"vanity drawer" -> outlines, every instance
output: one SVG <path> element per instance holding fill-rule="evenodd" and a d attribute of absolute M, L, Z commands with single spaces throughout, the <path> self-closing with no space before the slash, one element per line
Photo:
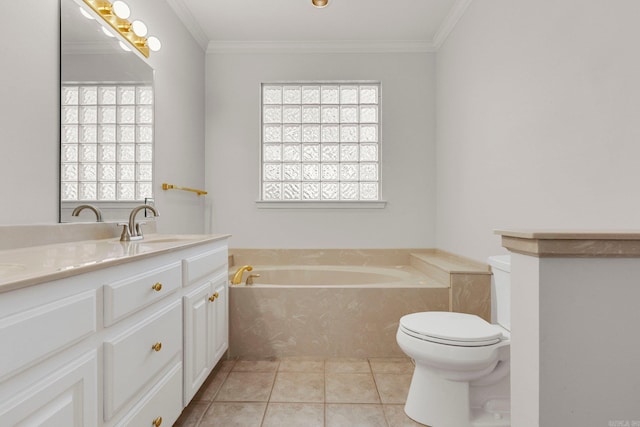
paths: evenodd
<path fill-rule="evenodd" d="M 182 364 L 178 363 L 164 376 L 142 400 L 138 403 L 134 409 L 130 411 L 124 419 L 117 423 L 117 427 L 134 426 L 153 426 L 154 422 L 167 427 L 172 426 L 179 416 L 182 410 Z"/>
<path fill-rule="evenodd" d="M 0 319 L 0 343 L 5 347 L 5 351 L 0 351 L 0 380 L 5 378 L 70 346 L 96 331 L 96 290 L 91 290 L 29 309 Z"/>
<path fill-rule="evenodd" d="M 153 381 L 161 370 L 173 360 L 178 360 L 182 351 L 182 318 L 181 301 L 175 301 L 113 339 L 105 340 L 104 349 L 105 420 L 109 419 L 121 408 L 123 404 L 129 401 L 146 385 Z"/>
<path fill-rule="evenodd" d="M 109 326 L 134 312 L 163 298 L 181 287 L 181 266 L 179 261 L 163 267 L 119 281 L 104 285 L 104 326 Z"/>
<path fill-rule="evenodd" d="M 183 275 L 184 285 L 187 286 L 194 284 L 199 280 L 212 274 L 220 269 L 227 271 L 228 251 L 226 246 L 215 250 L 192 257 L 183 260 Z"/>

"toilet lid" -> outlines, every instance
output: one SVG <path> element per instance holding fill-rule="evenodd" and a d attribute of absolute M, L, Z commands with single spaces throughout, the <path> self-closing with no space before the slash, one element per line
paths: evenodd
<path fill-rule="evenodd" d="M 485 346 L 501 342 L 502 333 L 501 329 L 487 322 L 478 316 L 469 314 L 449 312 L 421 312 L 403 316 L 400 320 L 401 327 L 408 333 L 417 338 L 446 344 L 464 346 Z"/>

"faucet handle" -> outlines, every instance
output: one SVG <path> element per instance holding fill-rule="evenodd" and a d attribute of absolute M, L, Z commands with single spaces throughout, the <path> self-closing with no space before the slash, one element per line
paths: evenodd
<path fill-rule="evenodd" d="M 135 225 L 135 234 L 138 236 L 143 237 L 143 234 L 141 226 L 146 224 L 146 222 L 142 221 L 141 222 L 137 222 Z"/>
<path fill-rule="evenodd" d="M 129 229 L 129 224 L 127 223 L 118 223 L 118 226 L 123 226 L 122 235 L 121 233 L 120 241 L 130 241 L 131 239 L 131 233 Z"/>

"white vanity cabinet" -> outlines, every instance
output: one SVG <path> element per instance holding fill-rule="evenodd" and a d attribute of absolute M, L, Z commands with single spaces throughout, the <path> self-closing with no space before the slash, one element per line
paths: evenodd
<path fill-rule="evenodd" d="M 31 425 L 77 426 L 96 425 L 98 414 L 98 353 L 95 345 L 86 345 L 97 332 L 97 290 L 82 288 L 78 279 L 71 279 L 0 294 L 0 426 Z"/>
<path fill-rule="evenodd" d="M 228 347 L 228 274 L 227 251 L 218 249 L 183 261 L 183 270 L 184 282 L 187 289 L 184 298 L 184 406 L 188 404 Z"/>
<path fill-rule="evenodd" d="M 22 287 L 0 293 L 0 427 L 42 425 L 69 427 L 171 426 L 228 347 L 227 294 L 227 235 L 194 244 L 188 240 L 167 250 L 160 250 L 88 270 Z M 184 367 L 197 365 L 197 378 L 193 378 Z"/>

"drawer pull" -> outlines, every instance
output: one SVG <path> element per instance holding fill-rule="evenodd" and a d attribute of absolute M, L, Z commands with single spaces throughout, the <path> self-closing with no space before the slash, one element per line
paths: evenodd
<path fill-rule="evenodd" d="M 216 292 L 211 296 L 209 297 L 209 301 L 214 302 L 219 296 L 218 292 Z"/>
<path fill-rule="evenodd" d="M 157 417 L 157 418 L 153 420 L 152 425 L 155 427 L 160 427 L 160 426 L 162 423 L 162 417 Z"/>
<path fill-rule="evenodd" d="M 161 342 L 156 342 L 152 347 L 153 350 L 157 352 L 159 352 L 161 350 L 162 346 Z"/>
<path fill-rule="evenodd" d="M 162 288 L 162 284 L 159 282 L 155 283 L 152 287 L 152 289 L 156 291 L 160 291 Z"/>

